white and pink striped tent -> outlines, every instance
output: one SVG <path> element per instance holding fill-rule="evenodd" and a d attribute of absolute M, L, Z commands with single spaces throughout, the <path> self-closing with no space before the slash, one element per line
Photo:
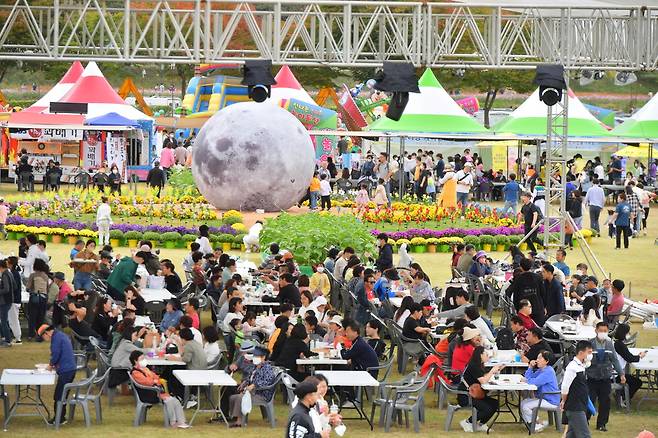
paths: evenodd
<path fill-rule="evenodd" d="M 43 96 L 39 100 L 29 107 L 22 111 L 35 112 L 41 112 L 45 110 L 48 111 L 51 102 L 59 102 L 64 95 L 68 93 L 81 76 L 84 70 L 83 66 L 79 61 L 75 61 L 58 83 L 54 86 Z"/>

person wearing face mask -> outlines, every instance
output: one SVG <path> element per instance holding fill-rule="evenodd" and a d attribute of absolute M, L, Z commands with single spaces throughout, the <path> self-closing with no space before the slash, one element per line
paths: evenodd
<path fill-rule="evenodd" d="M 184 412 L 181 403 L 176 397 L 172 397 L 163 385 L 167 383 L 155 373 L 148 368 L 146 359 L 141 351 L 133 351 L 130 355 L 129 359 L 132 366 L 131 373 L 132 377 L 138 384 L 149 387 L 157 387 L 162 391 L 157 395 L 152 391 L 137 389 L 141 400 L 154 404 L 162 402 L 168 415 L 170 426 L 173 428 L 181 428 L 186 429 L 192 426 L 187 424 Z"/>
<path fill-rule="evenodd" d="M 588 341 L 579 341 L 576 346 L 576 355 L 566 368 L 564 374 L 561 386 L 561 395 L 560 408 L 565 413 L 568 425 L 568 429 L 565 436 L 567 438 L 591 438 L 587 419 L 588 403 L 589 395 L 586 374 L 587 367 L 590 366 L 592 359 L 592 344 Z"/>
<path fill-rule="evenodd" d="M 324 271 L 324 265 L 321 263 L 316 264 L 318 265 L 313 266 L 313 273 L 310 278 L 310 282 L 309 287 L 314 296 L 328 296 L 330 289 L 330 282 L 328 276 Z"/>
<path fill-rule="evenodd" d="M 598 398 L 598 411 L 596 427 L 598 431 L 607 431 L 606 426 L 609 417 L 611 388 L 612 380 L 612 367 L 620 378 L 622 384 L 626 383 L 625 375 L 616 355 L 614 345 L 608 334 L 608 325 L 604 322 L 599 322 L 596 326 L 596 337 L 591 342 L 595 353 L 590 366 L 587 370 L 587 382 L 589 390 L 589 396 L 595 406 Z"/>

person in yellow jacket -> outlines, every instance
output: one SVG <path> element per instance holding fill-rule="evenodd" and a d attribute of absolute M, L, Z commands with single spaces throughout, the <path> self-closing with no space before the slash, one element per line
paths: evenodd
<path fill-rule="evenodd" d="M 444 176 L 439 181 L 439 185 L 442 186 L 440 195 L 437 200 L 437 205 L 440 207 L 453 209 L 457 207 L 457 194 L 456 196 L 457 180 L 452 164 L 446 164 L 444 171 Z"/>
<path fill-rule="evenodd" d="M 320 180 L 318 176 L 318 172 L 314 172 L 314 174 L 309 187 L 310 195 L 310 210 L 317 210 L 317 202 L 320 196 Z"/>

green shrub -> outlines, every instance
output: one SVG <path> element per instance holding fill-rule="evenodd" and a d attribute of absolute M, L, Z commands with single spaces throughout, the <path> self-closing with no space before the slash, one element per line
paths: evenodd
<path fill-rule="evenodd" d="M 182 236 L 182 240 L 186 242 L 192 242 L 196 240 L 197 238 L 197 236 L 192 234 L 185 234 Z"/>
<path fill-rule="evenodd" d="M 243 239 L 246 234 L 238 234 L 234 236 L 233 237 L 233 242 L 237 244 L 243 244 Z"/>
<path fill-rule="evenodd" d="M 477 247 L 480 243 L 480 239 L 478 236 L 468 235 L 464 237 L 464 244 L 469 244 L 473 245 Z"/>
<path fill-rule="evenodd" d="M 491 245 L 495 244 L 495 240 L 494 236 L 485 234 L 480 236 L 480 243 L 484 245 L 487 244 Z"/>
<path fill-rule="evenodd" d="M 510 244 L 514 245 L 518 245 L 522 238 L 522 236 L 518 235 L 511 235 L 510 237 L 509 235 Z"/>
<path fill-rule="evenodd" d="M 137 231 L 129 231 L 124 234 L 125 239 L 130 240 L 141 240 L 143 236 L 143 234 Z"/>
<path fill-rule="evenodd" d="M 167 241 L 174 242 L 179 241 L 182 237 L 180 233 L 176 232 L 167 232 L 163 234 L 162 233 L 161 240 L 163 241 Z"/>
<path fill-rule="evenodd" d="M 496 237 L 495 235 L 496 244 L 499 245 L 503 245 L 507 246 L 510 244 L 510 240 L 508 236 L 504 235 L 497 235 Z"/>
<path fill-rule="evenodd" d="M 113 239 L 122 239 L 124 238 L 124 234 L 121 230 L 115 229 L 111 230 L 110 231 L 110 238 Z"/>
<path fill-rule="evenodd" d="M 157 242 L 162 240 L 162 234 L 156 232 L 150 231 L 145 231 L 143 235 L 142 240 L 145 240 L 153 242 L 153 241 Z"/>
<path fill-rule="evenodd" d="M 343 248 L 347 246 L 353 247 L 361 259 L 378 254 L 374 245 L 375 238 L 370 234 L 368 227 L 352 215 L 325 215 L 314 213 L 299 215 L 292 215 L 283 213 L 277 217 L 267 220 L 264 228 L 260 235 L 260 247 L 265 248 L 276 241 L 282 249 L 290 250 L 299 264 L 308 265 L 321 262 L 325 259 L 327 250 L 331 247 Z"/>

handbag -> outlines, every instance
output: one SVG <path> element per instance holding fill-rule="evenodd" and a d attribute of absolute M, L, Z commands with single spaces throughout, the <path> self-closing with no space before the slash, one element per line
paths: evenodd
<path fill-rule="evenodd" d="M 473 383 L 475 384 L 471 384 L 468 388 L 468 392 L 471 398 L 475 400 L 481 400 L 485 398 L 485 393 L 480 383 Z"/>

